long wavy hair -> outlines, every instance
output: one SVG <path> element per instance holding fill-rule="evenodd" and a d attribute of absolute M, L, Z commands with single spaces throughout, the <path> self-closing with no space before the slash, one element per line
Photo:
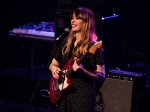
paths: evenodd
<path fill-rule="evenodd" d="M 89 43 L 93 41 L 94 42 L 96 42 L 98 38 L 97 37 L 95 31 L 96 28 L 95 23 L 95 16 L 93 12 L 89 9 L 84 7 L 80 7 L 76 9 L 71 13 L 71 19 L 74 13 L 77 19 L 78 18 L 79 18 L 84 21 L 84 23 L 82 31 L 82 38 L 78 45 L 77 50 L 75 52 L 81 55 L 85 53 L 87 51 L 88 45 Z M 72 40 L 73 41 L 75 37 L 75 31 L 74 33 L 71 29 L 70 32 L 67 38 L 68 38 L 67 41 L 66 45 L 63 48 L 62 52 L 63 54 L 68 53 L 69 53 L 71 46 L 72 42 L 73 44 Z"/>

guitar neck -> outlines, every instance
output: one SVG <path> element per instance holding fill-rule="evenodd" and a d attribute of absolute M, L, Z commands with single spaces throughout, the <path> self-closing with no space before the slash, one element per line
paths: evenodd
<path fill-rule="evenodd" d="M 102 41 L 100 41 L 96 43 L 89 48 L 88 51 L 77 60 L 77 64 L 79 65 L 81 61 L 82 61 L 84 56 L 88 55 L 88 53 L 93 54 L 94 54 L 99 47 L 100 49 L 102 45 Z M 66 77 L 70 75 L 73 70 L 73 68 L 71 66 L 65 73 Z"/>
<path fill-rule="evenodd" d="M 68 72 L 65 72 L 66 77 L 67 77 L 72 73 L 73 69 L 71 66 L 67 71 Z"/>

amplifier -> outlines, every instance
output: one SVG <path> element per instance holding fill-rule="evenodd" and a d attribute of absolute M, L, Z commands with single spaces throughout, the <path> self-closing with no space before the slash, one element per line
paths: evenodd
<path fill-rule="evenodd" d="M 139 108 L 142 108 L 141 102 L 143 101 L 141 99 L 144 92 L 145 84 L 145 77 L 140 73 L 131 72 L 127 71 L 115 70 L 110 70 L 108 74 L 107 73 L 106 78 L 101 87 L 99 91 L 101 92 L 101 97 L 102 103 L 104 107 L 104 112 L 138 112 Z"/>

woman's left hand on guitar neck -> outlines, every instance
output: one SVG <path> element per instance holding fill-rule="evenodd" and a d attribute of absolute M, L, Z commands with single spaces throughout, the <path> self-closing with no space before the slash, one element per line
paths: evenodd
<path fill-rule="evenodd" d="M 82 64 L 77 62 L 78 60 L 79 59 L 75 59 L 72 67 L 74 72 L 82 72 L 82 71 L 84 68 Z"/>

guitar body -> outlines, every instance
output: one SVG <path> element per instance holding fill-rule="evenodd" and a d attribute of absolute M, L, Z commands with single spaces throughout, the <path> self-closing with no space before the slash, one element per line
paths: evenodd
<path fill-rule="evenodd" d="M 64 91 L 68 88 L 72 86 L 71 81 L 71 77 L 69 75 L 71 74 L 67 74 L 68 70 L 68 68 L 70 68 L 72 66 L 73 60 L 71 59 L 70 58 L 62 70 L 62 73 L 60 79 L 56 79 L 52 76 L 50 79 L 50 87 L 49 85 L 50 89 L 50 99 L 51 103 L 55 104 L 61 99 L 63 92 Z"/>

